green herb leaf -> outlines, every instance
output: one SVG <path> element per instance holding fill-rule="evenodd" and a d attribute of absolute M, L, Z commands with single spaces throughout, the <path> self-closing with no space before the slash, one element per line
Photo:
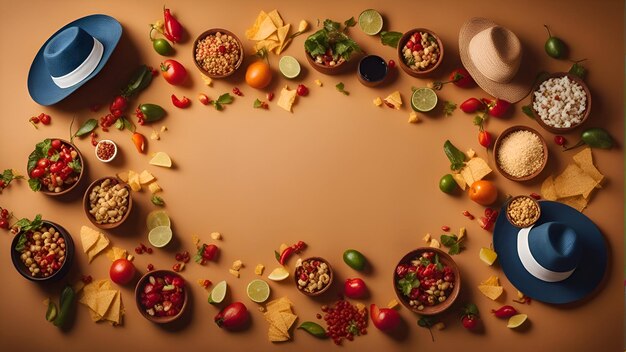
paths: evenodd
<path fill-rule="evenodd" d="M 444 101 L 444 105 L 443 110 L 445 116 L 451 116 L 456 109 L 457 107 L 457 105 L 449 101 Z"/>
<path fill-rule="evenodd" d="M 14 173 L 12 169 L 7 169 L 3 171 L 2 175 L 2 179 L 6 185 L 3 187 L 7 187 L 13 180 L 20 179 L 24 179 L 24 176 L 18 175 Z"/>
<path fill-rule="evenodd" d="M 54 154 L 47 158 L 52 162 L 56 162 L 58 161 L 60 157 L 60 153 L 56 152 Z"/>
<path fill-rule="evenodd" d="M 435 264 L 438 271 L 443 271 L 444 267 L 442 263 L 440 262 L 438 254 L 435 254 Z"/>
<path fill-rule="evenodd" d="M 280 253 L 277 252 L 279 251 L 274 251 L 275 256 L 276 260 L 280 262 Z"/>
<path fill-rule="evenodd" d="M 575 62 L 572 66 L 568 72 L 571 74 L 572 74 L 579 77 L 579 78 L 584 79 L 586 75 L 586 70 L 579 62 Z"/>
<path fill-rule="evenodd" d="M 160 197 L 156 195 L 153 195 L 151 199 L 151 202 L 155 205 L 160 206 L 164 206 L 165 203 L 163 199 Z"/>
<path fill-rule="evenodd" d="M 473 119 L 473 124 L 477 126 L 482 126 L 482 125 L 484 121 L 484 117 L 481 115 L 476 115 Z"/>
<path fill-rule="evenodd" d="M 419 318 L 417 322 L 418 326 L 426 328 L 429 328 L 435 325 L 435 322 L 433 318 L 431 317 L 423 316 Z"/>
<path fill-rule="evenodd" d="M 131 79 L 126 87 L 122 89 L 122 95 L 127 98 L 139 92 L 145 88 L 149 85 L 152 79 L 152 73 L 150 69 L 145 65 L 141 65 L 133 75 Z"/>
<path fill-rule="evenodd" d="M 344 20 L 344 24 L 346 28 L 346 29 L 350 27 L 354 27 L 357 23 L 357 22 L 354 17 L 351 17 L 351 18 L 345 21 Z"/>
<path fill-rule="evenodd" d="M 337 90 L 345 95 L 349 95 L 349 92 L 344 89 L 345 88 L 343 83 L 341 82 L 339 82 L 336 86 L 336 88 Z"/>
<path fill-rule="evenodd" d="M 408 296 L 411 292 L 413 288 L 417 288 L 420 286 L 420 282 L 415 273 L 411 271 L 411 273 L 406 274 L 404 278 L 400 279 L 398 282 L 398 287 L 404 295 Z"/>
<path fill-rule="evenodd" d="M 133 123 L 129 120 L 121 116 L 120 121 L 121 119 L 124 125 L 124 129 L 125 128 L 130 131 L 133 132 L 135 131 L 135 127 Z"/>
<path fill-rule="evenodd" d="M 340 27 L 340 23 L 332 21 L 333 20 L 327 19 L 323 22 L 323 29 L 328 32 L 334 32 L 339 31 Z"/>
<path fill-rule="evenodd" d="M 79 159 L 75 159 L 73 160 L 67 164 L 74 172 L 79 173 L 81 172 L 82 166 Z"/>
<path fill-rule="evenodd" d="M 529 117 L 534 119 L 535 118 L 533 110 L 531 105 L 523 105 L 521 109 L 523 113 Z"/>
<path fill-rule="evenodd" d="M 193 258 L 195 262 L 201 264 L 203 259 L 203 257 L 202 255 L 207 245 L 206 244 L 202 244 L 202 246 L 198 247 L 197 253 L 195 254 Z"/>
<path fill-rule="evenodd" d="M 94 130 L 97 126 L 98 125 L 98 121 L 97 120 L 92 118 L 88 120 L 78 129 L 74 135 L 75 136 L 80 137 L 84 135 L 88 134 Z"/>
<path fill-rule="evenodd" d="M 457 243 L 458 239 L 456 235 L 441 235 L 441 243 L 446 247 L 450 247 Z"/>
<path fill-rule="evenodd" d="M 305 49 L 314 59 L 318 56 L 325 55 L 329 49 L 335 61 L 340 57 L 348 61 L 353 53 L 362 51 L 356 42 L 351 39 L 342 32 L 340 30 L 341 25 L 337 22 L 328 19 L 324 21 L 323 28 L 308 37 L 305 42 Z M 355 25 L 356 22 L 353 18 L 345 22 L 347 28 L 352 25 L 353 20 Z"/>
<path fill-rule="evenodd" d="M 448 254 L 453 255 L 459 254 L 461 250 L 461 247 L 459 243 L 456 243 L 449 247 Z"/>
<path fill-rule="evenodd" d="M 123 130 L 124 128 L 124 124 L 121 118 L 118 118 L 113 126 L 119 130 Z"/>
<path fill-rule="evenodd" d="M 227 93 L 220 95 L 218 99 L 217 100 L 218 103 L 223 104 L 229 104 L 233 102 L 234 98 L 230 93 Z"/>
<path fill-rule="evenodd" d="M 25 233 L 22 233 L 18 239 L 18 241 L 14 249 L 18 252 L 22 252 L 24 250 L 27 239 Z"/>
<path fill-rule="evenodd" d="M 476 305 L 472 303 L 467 303 L 469 304 L 466 304 L 463 310 L 464 315 L 470 315 L 477 316 L 479 315 L 479 311 Z"/>
<path fill-rule="evenodd" d="M 451 163 L 451 170 L 457 170 L 461 169 L 464 165 L 466 155 L 458 149 L 448 140 L 444 144 L 444 151 L 448 158 Z"/>
<path fill-rule="evenodd" d="M 301 329 L 318 338 L 324 338 L 328 337 L 328 336 L 324 328 L 318 324 L 314 322 L 306 321 L 301 324 L 297 329 Z"/>
<path fill-rule="evenodd" d="M 30 189 L 36 192 L 40 190 L 42 185 L 39 179 L 34 179 L 32 178 L 28 180 L 29 187 L 32 188 Z"/>
<path fill-rule="evenodd" d="M 258 98 L 254 101 L 253 106 L 255 108 L 261 108 L 262 104 L 262 103 Z"/>
<path fill-rule="evenodd" d="M 15 247 L 15 251 L 21 252 L 24 248 L 26 241 L 26 234 L 28 231 L 35 230 L 39 229 L 42 225 L 42 221 L 41 214 L 37 214 L 31 223 L 27 218 L 23 218 L 17 221 L 13 226 L 18 228 L 21 234 Z"/>
<path fill-rule="evenodd" d="M 399 43 L 399 41 L 403 35 L 403 34 L 404 33 L 391 31 L 391 32 L 386 31 L 382 31 L 380 35 L 381 37 L 381 43 L 384 45 L 391 46 L 389 47 L 397 48 Z"/>

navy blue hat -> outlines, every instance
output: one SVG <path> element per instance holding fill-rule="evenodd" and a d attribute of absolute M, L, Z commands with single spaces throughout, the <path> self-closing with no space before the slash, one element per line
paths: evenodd
<path fill-rule="evenodd" d="M 540 201 L 541 215 L 535 226 L 520 229 L 509 223 L 503 207 L 496 222 L 493 235 L 494 248 L 506 276 L 515 287 L 529 297 L 546 303 L 563 304 L 581 300 L 593 292 L 602 281 L 607 265 L 607 249 L 603 235 L 591 220 L 577 210 L 559 202 Z"/>
<path fill-rule="evenodd" d="M 122 28 L 119 22 L 110 16 L 99 14 L 82 17 L 66 25 L 51 36 L 44 44 L 35 57 L 30 69 L 28 79 L 28 89 L 33 100 L 42 105 L 52 105 L 67 97 L 85 83 L 99 73 L 110 57 L 121 37 Z"/>

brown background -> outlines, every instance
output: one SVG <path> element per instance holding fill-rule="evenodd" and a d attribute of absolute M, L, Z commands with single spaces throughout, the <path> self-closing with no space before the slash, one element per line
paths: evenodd
<path fill-rule="evenodd" d="M 93 179 L 128 169 L 152 171 L 159 179 L 173 224 L 176 241 L 154 254 L 138 256 L 134 262 L 142 273 L 150 262 L 158 268 L 171 268 L 175 251 L 192 250 L 191 235 L 198 234 L 208 243 L 211 230 L 224 234 L 219 261 L 204 267 L 191 263 L 183 273 L 190 283 L 192 296 L 191 313 L 177 327 L 163 328 L 141 318 L 133 302 L 132 285 L 121 288 L 127 315 L 123 327 L 92 323 L 84 306 L 78 307 L 70 330 L 63 332 L 45 321 L 42 300 L 49 295 L 57 299 L 61 285 L 40 285 L 26 281 L 14 271 L 9 258 L 11 235 L 0 233 L 2 292 L 0 303 L 0 341 L 11 350 L 61 349 L 68 350 L 184 350 L 208 349 L 235 350 L 307 350 L 331 347 L 331 341 L 319 341 L 297 330 L 293 342 L 277 345 L 267 342 L 267 325 L 256 306 L 244 294 L 256 263 L 264 263 L 269 271 L 277 265 L 272 252 L 280 244 L 303 240 L 310 245 L 304 254 L 326 257 L 335 266 L 339 282 L 358 275 L 340 260 L 344 248 L 358 248 L 373 262 L 374 272 L 364 276 L 372 295 L 366 301 L 385 305 L 394 295 L 390 277 L 396 261 L 408 251 L 424 244 L 421 238 L 427 231 L 438 235 L 442 225 L 468 228 L 467 248 L 455 258 L 461 268 L 463 280 L 461 301 L 474 301 L 481 309 L 484 329 L 474 334 L 463 329 L 454 310 L 440 317 L 449 326 L 443 331 L 436 331 L 434 344 L 427 331 L 416 326 L 416 316 L 404 308 L 400 310 L 406 324 L 400 336 L 390 337 L 370 326 L 368 335 L 343 344 L 350 350 L 504 350 L 618 351 L 623 347 L 623 122 L 623 19 L 623 1 L 576 1 L 384 2 L 307 2 L 249 1 L 223 2 L 178 1 L 168 5 L 189 33 L 174 57 L 187 67 L 191 80 L 186 87 L 172 87 L 159 77 L 133 103 L 151 102 L 163 105 L 170 113 L 163 123 L 169 127 L 161 141 L 149 143 L 148 152 L 167 151 L 176 163 L 171 170 L 148 166 L 149 156 L 137 154 L 127 132 L 99 133 L 118 142 L 122 153 L 113 164 L 99 164 L 87 139 L 75 141 L 86 159 L 88 173 L 82 189 Z M 291 115 L 272 103 L 269 111 L 252 109 L 252 101 L 266 95 L 245 85 L 242 70 L 230 79 L 215 82 L 211 89 L 203 85 L 191 57 L 193 38 L 210 27 L 228 28 L 242 38 L 260 10 L 278 8 L 286 22 L 296 25 L 303 18 L 315 25 L 317 19 L 345 20 L 372 6 L 384 15 L 386 29 L 404 31 L 418 26 L 432 29 L 442 37 L 446 50 L 444 63 L 434 78 L 441 79 L 458 64 L 458 31 L 465 20 L 473 16 L 485 16 L 515 31 L 528 48 L 525 54 L 535 58 L 535 70 L 565 71 L 572 63 L 549 58 L 542 49 L 546 36 L 544 23 L 571 46 L 571 59 L 587 58 L 588 82 L 593 95 L 593 111 L 586 127 L 600 126 L 611 130 L 619 147 L 610 151 L 593 150 L 597 165 L 607 177 L 606 186 L 595 195 L 586 213 L 607 237 L 611 258 L 606 285 L 590 301 L 567 308 L 544 304 L 514 305 L 529 316 L 530 322 L 522 331 L 506 329 L 506 322 L 494 318 L 488 311 L 512 300 L 516 292 L 498 267 L 487 267 L 478 258 L 479 248 L 490 244 L 492 235 L 461 215 L 463 209 L 479 215 L 484 210 L 465 195 L 449 196 L 438 191 L 437 182 L 450 165 L 441 148 L 447 138 L 463 149 L 474 148 L 484 157 L 469 116 L 457 110 L 452 117 L 444 117 L 440 110 L 425 116 L 419 125 L 407 124 L 411 86 L 424 86 L 429 80 L 415 79 L 401 72 L 389 85 L 372 89 L 360 85 L 353 73 L 331 78 L 311 70 L 305 61 L 302 35 L 285 52 L 299 59 L 304 73 L 293 83 L 276 74 L 269 90 L 278 93 L 282 86 L 306 83 L 312 93 L 298 100 Z M 101 116 L 107 108 L 93 114 L 87 107 L 95 102 L 107 104 L 140 62 L 155 66 L 161 61 L 148 40 L 148 24 L 162 17 L 162 1 L 114 1 L 103 2 L 67 1 L 25 1 L 6 3 L 0 24 L 2 120 L 0 128 L 0 168 L 16 168 L 25 173 L 26 158 L 37 142 L 47 137 L 66 137 L 73 115 L 80 121 Z M 25 85 L 31 61 L 43 42 L 60 27 L 78 17 L 100 12 L 118 18 L 125 30 L 121 41 L 105 70 L 73 96 L 55 107 L 41 107 L 31 100 Z M 73 197 L 58 199 L 31 192 L 25 181 L 14 183 L 0 195 L 0 206 L 10 208 L 17 216 L 31 218 L 37 213 L 66 227 L 78 243 L 80 226 L 89 223 L 82 210 L 80 190 Z M 232 300 L 242 300 L 252 312 L 252 328 L 242 333 L 226 333 L 212 323 L 217 308 L 206 303 L 207 293 L 195 284 L 196 279 L 228 280 Z M 134 196 L 136 206 L 128 224 L 107 234 L 114 244 L 131 250 L 141 241 L 146 242 L 145 216 L 153 208 L 145 191 Z M 526 194 L 539 191 L 540 182 L 549 174 L 562 171 L 574 152 L 562 153 L 552 141 L 553 135 L 543 131 L 552 154 L 546 171 L 538 180 L 521 185 L 492 173 L 502 194 Z M 271 284 L 273 298 L 286 295 L 293 300 L 301 322 L 314 319 L 322 303 L 334 299 L 333 293 L 320 300 L 305 298 L 288 281 Z M 82 272 L 97 278 L 106 278 L 110 262 L 103 255 L 90 264 L 80 251 L 68 280 L 75 280 Z M 214 98 L 237 86 L 246 94 L 220 113 L 194 100 L 200 91 Z M 397 60 L 394 49 L 380 45 L 378 38 L 365 36 L 357 27 L 350 30 L 351 36 L 368 52 Z M 523 124 L 540 129 L 519 110 L 529 97 L 516 106 L 510 118 L 489 120 L 487 129 L 496 135 L 510 125 Z M 493 273 L 501 277 L 506 294 L 496 303 L 479 294 L 476 285 Z M 439 94 L 439 99 L 459 103 L 470 97 L 487 97 L 480 89 L 462 90 L 449 84 Z M 406 104 L 401 111 L 374 107 L 371 100 L 399 89 Z M 53 116 L 53 125 L 35 130 L 26 120 L 43 111 Z M 185 111 L 173 108 L 168 97 L 174 93 L 192 98 L 194 104 Z M 239 280 L 226 271 L 235 258 L 246 262 Z M 342 80 L 351 96 L 342 96 L 333 86 Z M 581 129 L 565 137 L 573 144 Z M 321 89 L 312 82 L 319 77 L 325 83 Z M 277 69 L 277 56 L 271 56 L 272 66 Z M 249 52 L 253 42 L 243 40 Z M 149 136 L 149 127 L 139 129 Z"/>

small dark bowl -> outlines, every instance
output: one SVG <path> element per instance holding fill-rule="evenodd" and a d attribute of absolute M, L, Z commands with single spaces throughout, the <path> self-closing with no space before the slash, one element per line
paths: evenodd
<path fill-rule="evenodd" d="M 304 259 L 302 259 L 302 263 L 316 260 L 327 265 L 329 270 L 329 280 L 327 284 L 320 290 L 314 292 L 310 292 L 302 290 L 298 284 L 298 280 L 299 272 L 301 266 L 296 266 L 294 273 L 294 282 L 299 292 L 307 296 L 313 297 L 318 296 L 322 294 L 328 290 L 331 286 L 333 282 L 334 277 L 333 270 L 329 262 L 322 258 L 318 257 L 311 257 Z"/>
<path fill-rule="evenodd" d="M 541 127 L 550 132 L 557 134 L 567 133 L 577 128 L 581 125 L 585 123 L 589 116 L 591 110 L 592 100 L 591 94 L 588 87 L 584 81 L 577 76 L 571 74 L 569 73 L 561 72 L 559 73 L 555 73 L 548 76 L 536 85 L 531 93 L 531 106 L 537 122 Z M 583 112 L 583 116 L 581 122 L 573 126 L 565 128 L 560 128 L 551 126 L 545 123 L 534 108 L 535 98 L 535 93 L 539 88 L 542 83 L 551 78 L 560 78 L 566 76 L 571 80 L 582 86 L 587 98 L 585 111 Z"/>
<path fill-rule="evenodd" d="M 419 78 L 426 76 L 430 74 L 437 69 L 443 60 L 444 54 L 444 47 L 442 42 L 439 37 L 433 32 L 427 29 L 423 28 L 416 28 L 406 32 L 401 38 L 398 43 L 397 53 L 398 55 L 398 63 L 402 70 L 411 76 Z M 417 71 L 412 69 L 405 63 L 402 49 L 409 40 L 412 35 L 417 32 L 425 32 L 431 35 L 435 38 L 440 49 L 438 60 L 435 64 L 431 65 L 424 70 Z"/>
<path fill-rule="evenodd" d="M 81 166 L 81 170 L 75 183 L 69 187 L 64 189 L 59 192 L 49 191 L 46 186 L 42 184 L 41 188 L 39 192 L 52 196 L 58 196 L 66 194 L 73 190 L 80 183 L 84 173 L 85 166 L 82 154 L 78 148 L 67 140 L 56 138 L 49 138 L 52 140 L 59 139 L 63 145 L 70 146 L 75 149 L 77 153 L 77 157 L 80 162 Z"/>
<path fill-rule="evenodd" d="M 344 61 L 337 65 L 333 66 L 328 66 L 317 63 L 313 57 L 305 50 L 305 55 L 311 67 L 312 67 L 319 72 L 323 74 L 330 75 L 336 75 L 345 72 L 348 67 L 348 61 Z"/>
<path fill-rule="evenodd" d="M 513 126 L 503 131 L 498 137 L 495 142 L 493 152 L 494 163 L 498 172 L 508 179 L 519 182 L 526 181 L 530 180 L 536 177 L 542 172 L 546 165 L 548 160 L 548 150 L 547 145 L 543 137 L 535 130 L 529 127 L 521 125 Z M 500 150 L 502 143 L 503 139 L 509 134 L 518 131 L 528 131 L 533 133 L 538 136 L 542 144 L 544 153 L 543 163 L 536 171 L 529 175 L 522 177 L 516 177 L 505 172 L 500 166 L 498 162 L 498 154 Z"/>
<path fill-rule="evenodd" d="M 199 70 L 205 75 L 212 78 L 218 79 L 227 77 L 235 73 L 241 66 L 243 62 L 244 58 L 244 47 L 242 43 L 238 37 L 231 32 L 227 30 L 219 28 L 214 28 L 205 31 L 197 37 L 194 42 L 192 54 L 192 58 L 194 63 Z M 199 41 L 200 41 L 209 35 L 219 33 L 228 35 L 235 39 L 240 49 L 240 53 L 239 58 L 235 65 L 234 69 L 230 72 L 225 74 L 220 75 L 212 74 L 205 70 L 196 60 L 196 49 Z"/>
<path fill-rule="evenodd" d="M 65 277 L 70 270 L 73 262 L 75 251 L 74 243 L 72 238 L 65 228 L 53 222 L 47 220 L 43 220 L 43 226 L 55 228 L 65 241 L 65 259 L 60 268 L 50 276 L 44 277 L 38 277 L 32 276 L 26 264 L 21 261 L 21 253 L 14 249 L 17 244 L 20 236 L 20 235 L 15 236 L 11 244 L 11 259 L 14 266 L 19 273 L 25 278 L 31 281 L 40 282 L 53 282 L 58 281 Z"/>
<path fill-rule="evenodd" d="M 538 201 L 530 196 L 523 195 L 519 195 L 512 198 L 506 203 L 505 212 L 507 219 L 511 225 L 519 228 L 523 228 L 531 226 L 535 224 L 538 220 L 541 215 L 541 208 Z M 512 202 L 518 199 L 529 199 L 533 203 L 537 210 L 537 214 L 532 222 L 529 223 L 524 226 L 521 226 L 512 219 L 509 214 L 509 207 Z"/>
<path fill-rule="evenodd" d="M 358 80 L 364 85 L 369 87 L 373 87 L 378 85 L 383 82 L 386 78 L 388 73 L 388 68 L 387 64 L 385 60 L 379 56 L 375 55 L 367 55 L 360 60 L 358 65 L 357 74 Z"/>
<path fill-rule="evenodd" d="M 149 315 L 142 307 L 140 295 L 144 287 L 149 281 L 149 277 L 152 276 L 164 277 L 165 275 L 169 275 L 182 278 L 182 276 L 175 272 L 168 270 L 155 270 L 145 273 L 139 280 L 135 288 L 135 300 L 137 308 L 142 316 L 153 323 L 162 324 L 170 323 L 181 317 L 185 311 L 188 303 L 188 292 L 189 288 L 186 281 L 184 286 L 183 293 L 184 297 L 183 304 L 180 310 L 176 315 L 159 317 Z"/>
<path fill-rule="evenodd" d="M 400 302 L 408 309 L 421 315 L 433 315 L 441 313 L 451 307 L 457 298 L 460 290 L 461 281 L 460 274 L 458 267 L 454 260 L 446 253 L 437 248 L 427 247 L 420 247 L 406 254 L 398 263 L 394 268 L 393 279 L 393 288 Z M 425 252 L 429 252 L 430 251 L 435 253 L 438 255 L 440 263 L 451 268 L 454 274 L 454 286 L 452 291 L 446 300 L 433 306 L 426 306 L 421 310 L 417 309 L 417 307 L 411 306 L 408 298 L 399 291 L 396 284 L 399 279 L 395 269 L 398 265 L 409 263 L 413 260 L 420 257 Z"/>
<path fill-rule="evenodd" d="M 128 218 L 131 211 L 133 203 L 132 198 L 132 192 L 130 186 L 116 177 L 103 177 L 92 182 L 87 189 L 83 197 L 83 207 L 86 215 L 93 225 L 101 229 L 107 230 L 115 228 L 121 225 Z M 128 199 L 127 210 L 119 221 L 112 223 L 98 223 L 93 215 L 89 212 L 91 208 L 89 197 L 91 192 L 96 186 L 100 184 L 107 179 L 110 179 L 113 184 L 119 184 L 126 188 L 128 192 Z"/>

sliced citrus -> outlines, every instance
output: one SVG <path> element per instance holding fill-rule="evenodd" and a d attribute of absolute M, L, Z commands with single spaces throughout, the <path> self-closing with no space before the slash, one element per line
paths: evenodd
<path fill-rule="evenodd" d="M 482 261 L 488 265 L 492 265 L 495 261 L 497 258 L 497 253 L 493 250 L 489 248 L 483 247 L 482 247 L 479 252 L 479 256 Z"/>
<path fill-rule="evenodd" d="M 281 281 L 289 277 L 289 273 L 286 269 L 282 267 L 277 267 L 279 268 L 275 268 L 268 276 L 268 280 L 269 279 L 273 281 Z"/>
<path fill-rule="evenodd" d="M 172 161 L 170 157 L 167 153 L 163 152 L 156 152 L 152 158 L 149 162 L 149 164 L 162 167 L 170 168 L 172 165 Z"/>
<path fill-rule="evenodd" d="M 150 231 L 148 235 L 148 240 L 151 245 L 158 248 L 164 247 L 166 245 L 171 241 L 172 237 L 172 229 L 168 226 L 157 226 Z"/>
<path fill-rule="evenodd" d="M 359 26 L 363 32 L 369 35 L 375 35 L 379 33 L 382 29 L 383 25 L 383 19 L 381 15 L 376 10 L 372 9 L 367 9 L 362 12 L 359 16 L 358 21 Z"/>
<path fill-rule="evenodd" d="M 526 314 L 517 314 L 509 318 L 507 326 L 509 328 L 516 328 L 520 326 L 526 322 L 527 318 L 528 318 Z"/>
<path fill-rule="evenodd" d="M 247 287 L 247 294 L 249 298 L 253 301 L 258 303 L 262 303 L 266 301 L 269 297 L 270 293 L 270 288 L 267 282 L 259 279 L 255 279 L 250 282 Z"/>
<path fill-rule="evenodd" d="M 226 295 L 227 291 L 227 283 L 225 280 L 216 284 L 213 289 L 209 295 L 208 300 L 209 303 L 213 304 L 217 304 L 221 303 L 224 299 Z"/>
<path fill-rule="evenodd" d="M 146 221 L 148 231 L 150 231 L 156 227 L 161 226 L 165 226 L 170 227 L 171 223 L 170 219 L 167 213 L 163 210 L 154 210 L 148 214 Z"/>
<path fill-rule="evenodd" d="M 279 61 L 279 69 L 282 74 L 287 78 L 292 79 L 297 77 L 301 73 L 301 68 L 299 62 L 293 56 L 285 55 Z"/>
<path fill-rule="evenodd" d="M 433 110 L 437 104 L 438 100 L 437 96 L 434 90 L 426 87 L 422 87 L 415 90 L 412 95 L 411 100 L 411 106 L 413 110 L 420 112 L 427 112 Z"/>

